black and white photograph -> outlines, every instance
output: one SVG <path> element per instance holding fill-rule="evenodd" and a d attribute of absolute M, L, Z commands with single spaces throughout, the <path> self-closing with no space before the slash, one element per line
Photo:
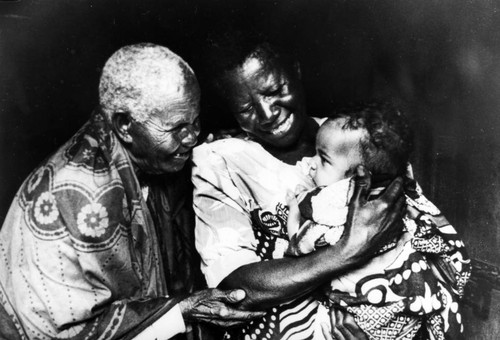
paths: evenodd
<path fill-rule="evenodd" d="M 0 340 L 170 340 L 499 340 L 500 336 L 500 0 L 475 0 L 0 0 Z"/>

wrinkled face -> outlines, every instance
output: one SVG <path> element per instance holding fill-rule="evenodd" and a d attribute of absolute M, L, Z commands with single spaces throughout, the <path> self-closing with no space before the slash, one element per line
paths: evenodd
<path fill-rule="evenodd" d="M 130 134 L 133 138 L 131 152 L 134 163 L 143 171 L 150 174 L 161 174 L 175 172 L 181 170 L 190 156 L 192 149 L 195 145 L 200 132 L 199 117 L 199 91 L 197 87 L 179 95 L 177 99 L 166 106 L 155 108 L 150 118 L 144 122 L 133 121 Z"/>
<path fill-rule="evenodd" d="M 223 82 L 224 90 L 227 94 L 227 99 L 230 109 L 242 129 L 263 145 L 284 148 L 291 146 L 299 139 L 305 124 L 306 118 L 305 102 L 303 90 L 299 77 L 298 70 L 286 70 L 277 60 L 271 61 L 256 57 L 249 57 L 242 66 L 227 73 Z"/>
<path fill-rule="evenodd" d="M 343 119 L 339 119 L 332 122 L 328 121 L 322 126 L 318 132 L 316 140 L 316 155 L 313 157 L 310 174 L 317 186 L 325 186 L 346 178 L 350 176 L 357 165 L 362 164 L 362 158 L 359 143 L 365 134 L 365 130 L 361 129 L 357 130 L 342 130 L 341 126 Z"/>

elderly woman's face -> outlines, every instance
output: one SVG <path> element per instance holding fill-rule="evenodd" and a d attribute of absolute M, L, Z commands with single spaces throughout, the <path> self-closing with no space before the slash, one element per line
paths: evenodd
<path fill-rule="evenodd" d="M 144 122 L 134 122 L 131 129 L 131 134 L 134 138 L 134 143 L 132 152 L 133 160 L 142 171 L 152 174 L 161 174 L 175 172 L 181 170 L 190 156 L 192 149 L 195 145 L 200 132 L 199 119 L 199 89 L 187 92 L 165 107 L 156 108 L 150 118 Z"/>
<path fill-rule="evenodd" d="M 242 66 L 227 73 L 224 83 L 229 107 L 242 129 L 255 138 L 258 142 L 275 147 L 282 148 L 290 147 L 299 139 L 306 119 L 305 103 L 303 90 L 297 70 L 287 70 L 277 61 L 264 60 L 258 57 L 249 57 Z"/>

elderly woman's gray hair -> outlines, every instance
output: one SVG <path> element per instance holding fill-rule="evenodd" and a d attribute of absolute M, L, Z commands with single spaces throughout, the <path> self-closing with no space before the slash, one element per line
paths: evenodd
<path fill-rule="evenodd" d="M 165 47 L 148 43 L 143 43 L 123 47 L 114 53 L 108 60 L 103 69 L 99 86 L 99 96 L 100 106 L 109 122 L 115 112 L 129 113 L 136 120 L 140 122 L 147 120 L 157 107 L 162 107 L 175 101 L 181 93 L 194 86 L 198 86 L 196 78 L 192 69 L 183 59 Z"/>

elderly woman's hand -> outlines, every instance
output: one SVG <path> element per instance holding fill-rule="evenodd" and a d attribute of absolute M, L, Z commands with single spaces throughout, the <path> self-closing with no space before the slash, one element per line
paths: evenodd
<path fill-rule="evenodd" d="M 330 312 L 330 319 L 331 325 L 321 324 L 323 334 L 326 340 L 368 340 L 368 337 L 356 323 L 353 316 L 349 313 L 338 309 L 331 308 L 329 314 Z"/>
<path fill-rule="evenodd" d="M 375 200 L 367 201 L 371 185 L 371 177 L 363 166 L 359 166 L 356 170 L 357 174 L 355 178 L 355 190 L 349 206 L 349 210 L 345 227 L 344 235 L 339 242 L 342 246 L 345 255 L 360 264 L 373 257 L 378 250 L 401 234 L 403 230 L 403 224 L 404 204 L 405 200 L 403 192 L 403 183 L 401 178 L 395 179 L 382 196 Z"/>
<path fill-rule="evenodd" d="M 244 324 L 255 318 L 264 316 L 266 312 L 254 311 L 250 312 L 237 309 L 238 304 L 245 299 L 245 291 L 240 289 L 229 290 L 211 289 L 207 289 L 194 293 L 180 302 L 179 305 L 183 316 L 186 321 L 203 322 L 223 327 L 231 327 Z"/>

